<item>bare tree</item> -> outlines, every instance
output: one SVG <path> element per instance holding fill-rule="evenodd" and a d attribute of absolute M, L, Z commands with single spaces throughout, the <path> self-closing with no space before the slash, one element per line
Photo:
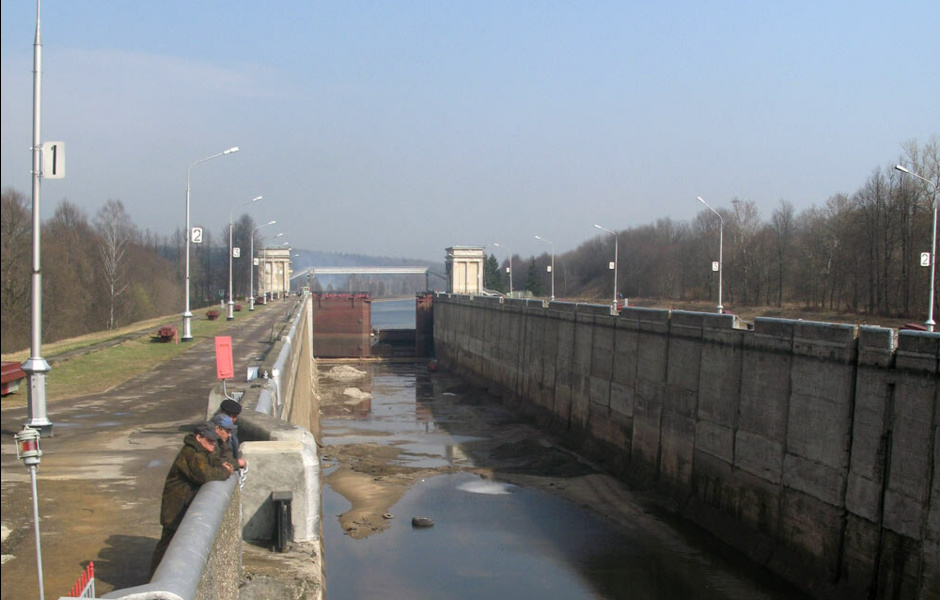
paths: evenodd
<path fill-rule="evenodd" d="M 785 200 L 781 199 L 777 210 L 773 213 L 770 226 L 773 236 L 773 243 L 777 281 L 776 306 L 781 307 L 783 303 L 785 281 L 789 268 L 788 264 L 794 240 L 795 221 L 793 205 Z"/>
<path fill-rule="evenodd" d="M 101 261 L 102 273 L 108 290 L 109 312 L 107 329 L 112 330 L 115 326 L 115 311 L 118 299 L 127 289 L 129 284 L 126 261 L 127 246 L 134 234 L 135 229 L 120 200 L 108 200 L 95 216 L 95 225 L 99 238 L 99 254 Z"/>
<path fill-rule="evenodd" d="M 30 274 L 32 233 L 31 228 L 31 216 L 26 197 L 21 193 L 12 189 L 3 190 L 0 212 L 0 319 L 2 319 L 2 351 L 6 352 L 20 349 L 29 345 L 30 321 Z"/>

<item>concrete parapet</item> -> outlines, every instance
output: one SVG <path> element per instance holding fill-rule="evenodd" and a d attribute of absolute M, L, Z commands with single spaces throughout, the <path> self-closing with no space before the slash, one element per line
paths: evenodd
<path fill-rule="evenodd" d="M 185 515 L 150 583 L 105 594 L 102 598 L 130 600 L 229 600 L 237 597 L 240 580 L 241 555 L 239 517 L 239 496 L 236 476 L 224 481 L 210 482 L 201 486 Z"/>
<path fill-rule="evenodd" d="M 242 536 L 247 541 L 271 541 L 275 532 L 274 507 L 271 497 L 273 492 L 292 491 L 291 516 L 294 532 L 293 541 L 315 541 L 319 539 L 320 531 L 319 497 L 320 493 L 319 463 L 317 458 L 315 442 L 309 434 L 295 430 L 287 434 L 296 439 L 262 442 L 247 442 L 242 445 L 242 454 L 251 467 L 249 477 L 250 485 L 246 482 L 242 500 Z"/>

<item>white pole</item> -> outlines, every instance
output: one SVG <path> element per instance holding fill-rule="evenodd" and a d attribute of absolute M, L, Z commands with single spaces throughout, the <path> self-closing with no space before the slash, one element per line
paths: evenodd
<path fill-rule="evenodd" d="M 921 180 L 933 188 L 933 217 L 930 260 L 930 271 L 928 305 L 928 316 L 925 324 L 928 331 L 933 332 L 935 328 L 934 314 L 935 294 L 936 261 L 937 223 L 938 218 L 937 193 L 937 189 L 935 183 L 907 169 L 901 165 L 896 165 L 895 169 L 909 175 Z"/>
<path fill-rule="evenodd" d="M 35 543 L 36 547 L 39 593 L 39 599 L 44 600 L 44 587 L 41 550 L 40 533 L 40 520 L 38 502 L 37 480 L 36 465 L 30 465 L 29 470 L 31 479 L 32 491 L 32 498 L 34 517 Z"/>
<path fill-rule="evenodd" d="M 595 224 L 595 228 L 606 232 L 614 236 L 615 244 L 614 278 L 613 303 L 613 310 L 616 311 L 617 305 L 617 277 L 619 253 L 619 240 L 616 233 L 599 225 Z"/>
<path fill-rule="evenodd" d="M 186 210 L 185 221 L 186 225 L 185 262 L 185 309 L 183 315 L 183 332 L 181 336 L 181 341 L 191 341 L 193 338 L 191 331 L 191 326 L 192 314 L 190 308 L 190 243 L 191 235 L 190 212 L 190 177 L 192 168 L 197 165 L 204 162 L 239 151 L 239 147 L 233 147 L 227 150 L 192 163 L 189 167 L 187 173 L 186 200 Z"/>
<path fill-rule="evenodd" d="M 253 245 L 254 233 L 261 228 L 276 224 L 276 220 L 273 220 L 268 223 L 255 228 L 251 231 L 250 250 L 250 279 L 251 277 L 250 286 L 249 310 L 253 312 L 255 303 L 253 283 L 254 285 L 253 254 Z"/>
<path fill-rule="evenodd" d="M 554 243 L 537 235 L 536 234 L 535 238 L 546 243 L 550 244 L 551 248 L 551 296 L 550 298 L 553 303 L 555 299 L 555 278 L 554 255 L 555 257 L 554 248 Z"/>
<path fill-rule="evenodd" d="M 505 248 L 509 254 L 509 277 L 510 291 L 509 296 L 512 297 L 513 293 L 513 275 L 512 258 L 512 254 L 511 249 L 505 246 L 498 243 L 494 243 L 494 246 L 501 247 Z"/>
<path fill-rule="evenodd" d="M 47 415 L 45 379 L 50 367 L 42 356 L 42 300 L 41 251 L 40 237 L 41 231 L 40 201 L 41 175 L 41 62 L 40 2 L 37 0 L 36 25 L 34 43 L 32 176 L 32 262 L 31 285 L 31 349 L 30 356 L 22 365 L 22 369 L 28 376 L 28 399 L 29 427 L 39 430 L 43 434 L 52 435 L 52 424 Z"/>
<path fill-rule="evenodd" d="M 234 210 L 260 200 L 264 197 L 260 195 L 233 208 L 230 212 L 229 243 L 229 270 L 228 291 L 227 320 L 234 320 L 233 284 L 233 214 Z"/>
<path fill-rule="evenodd" d="M 719 258 L 719 280 L 718 303 L 717 310 L 719 314 L 723 314 L 722 294 L 723 272 L 723 219 L 721 214 L 707 203 L 700 195 L 697 199 L 699 201 L 715 214 L 717 215 L 720 221 L 720 235 Z"/>

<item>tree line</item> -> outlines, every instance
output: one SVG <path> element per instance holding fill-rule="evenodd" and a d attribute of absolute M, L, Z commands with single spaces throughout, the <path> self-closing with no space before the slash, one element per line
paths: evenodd
<path fill-rule="evenodd" d="M 109 200 L 90 218 L 84 210 L 68 200 L 62 200 L 53 216 L 41 224 L 42 336 L 45 343 L 107 329 L 114 329 L 137 321 L 184 311 L 185 239 L 182 229 L 164 236 L 136 227 L 120 200 Z M 29 347 L 31 321 L 32 209 L 28 199 L 18 191 L 6 188 L 0 197 L 0 307 L 2 317 L 2 353 L 17 351 Z M 228 222 L 215 237 L 207 230 L 201 244 L 192 244 L 190 252 L 191 306 L 193 310 L 220 302 L 228 288 Z M 241 248 L 241 258 L 233 260 L 233 291 L 236 299 L 248 297 L 250 284 L 248 256 L 253 235 L 256 255 L 264 243 L 251 216 L 243 215 L 233 225 L 233 246 Z M 256 281 L 261 276 L 255 268 Z"/>
<path fill-rule="evenodd" d="M 723 222 L 723 303 L 727 305 L 770 306 L 797 305 L 810 308 L 920 320 L 926 315 L 929 291 L 929 268 L 921 267 L 922 253 L 930 252 L 936 190 L 940 182 L 940 139 L 935 134 L 923 147 L 914 141 L 905 144 L 900 162 L 929 181 L 932 185 L 893 169 L 895 163 L 875 169 L 861 187 L 851 194 L 840 193 L 829 197 L 822 206 L 813 206 L 798 213 L 789 201 L 780 199 L 770 216 L 763 217 L 754 201 L 733 197 L 726 205 L 712 199 L 709 203 L 721 216 L 721 220 L 705 206 L 690 222 L 667 219 L 616 231 L 619 248 L 617 293 L 627 298 L 665 298 L 683 301 L 717 300 L 718 276 L 711 264 L 719 260 L 720 227 Z M 558 298 L 610 298 L 613 277 L 607 263 L 614 260 L 614 236 L 598 235 L 569 252 L 555 256 L 555 291 Z M 543 296 L 551 287 L 550 253 L 528 258 L 513 256 L 514 288 Z M 508 291 L 507 260 L 488 255 L 484 267 L 484 285 L 491 290 Z"/>
<path fill-rule="evenodd" d="M 719 256 L 719 222 L 723 223 L 723 304 L 778 307 L 795 304 L 805 307 L 919 320 L 926 314 L 929 269 L 921 267 L 921 253 L 930 251 L 933 209 L 940 178 L 940 138 L 936 134 L 924 145 L 908 141 L 900 162 L 931 182 L 932 186 L 888 166 L 876 168 L 856 192 L 831 196 L 825 203 L 797 213 L 790 201 L 781 200 L 766 219 L 752 200 L 733 198 L 727 203 L 709 199 L 722 220 L 705 207 L 689 222 L 666 218 L 616 232 L 619 249 L 617 293 L 625 297 L 701 301 L 717 299 L 718 275 L 710 266 Z M 185 238 L 181 229 L 168 236 L 137 228 L 119 200 L 108 200 L 91 218 L 77 205 L 63 199 L 50 219 L 41 224 L 44 343 L 183 311 Z M 3 190 L 0 220 L 0 312 L 2 320 L 2 352 L 21 350 L 29 346 L 32 227 L 31 207 L 22 192 Z M 557 298 L 610 299 L 612 277 L 607 265 L 614 257 L 613 236 L 602 234 L 555 258 L 555 293 Z M 203 243 L 191 245 L 191 306 L 193 310 L 220 302 L 228 291 L 228 226 L 226 222 L 215 236 L 206 230 Z M 248 296 L 251 239 L 257 256 L 264 242 L 252 217 L 243 214 L 233 225 L 233 246 L 241 248 L 241 258 L 232 261 L 235 299 Z M 517 255 L 512 258 L 514 288 L 542 297 L 551 289 L 550 253 L 524 259 Z M 508 292 L 507 261 L 488 255 L 484 265 L 484 287 Z M 394 292 L 386 281 L 355 281 L 379 294 Z M 410 287 L 416 283 L 408 281 L 396 285 Z"/>

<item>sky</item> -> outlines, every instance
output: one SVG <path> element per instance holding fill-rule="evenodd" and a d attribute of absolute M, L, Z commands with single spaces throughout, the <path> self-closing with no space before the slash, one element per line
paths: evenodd
<path fill-rule="evenodd" d="M 940 135 L 940 3 L 935 0 L 719 1 L 322 1 L 206 1 L 48 0 L 42 3 L 42 140 L 66 142 L 66 178 L 42 180 L 40 215 L 46 220 L 64 198 L 92 215 L 109 200 L 121 200 L 136 225 L 165 236 L 185 227 L 186 183 L 189 175 L 192 224 L 223 232 L 230 214 L 249 213 L 258 224 L 278 220 L 264 234 L 282 233 L 294 248 L 441 261 L 449 245 L 480 245 L 502 257 L 506 248 L 525 258 L 551 250 L 534 235 L 550 240 L 558 254 L 602 234 L 594 224 L 618 231 L 662 219 L 691 220 L 703 209 L 697 195 L 719 209 L 735 198 L 754 201 L 766 220 L 784 198 L 799 211 L 860 188 L 876 168 L 888 168 L 903 157 L 903 143 Z M 31 195 L 32 90 L 36 3 L 10 0 L 1 4 L 2 186 Z M 193 166 L 235 145 L 240 151 Z M 239 207 L 260 194 L 263 201 Z"/>

